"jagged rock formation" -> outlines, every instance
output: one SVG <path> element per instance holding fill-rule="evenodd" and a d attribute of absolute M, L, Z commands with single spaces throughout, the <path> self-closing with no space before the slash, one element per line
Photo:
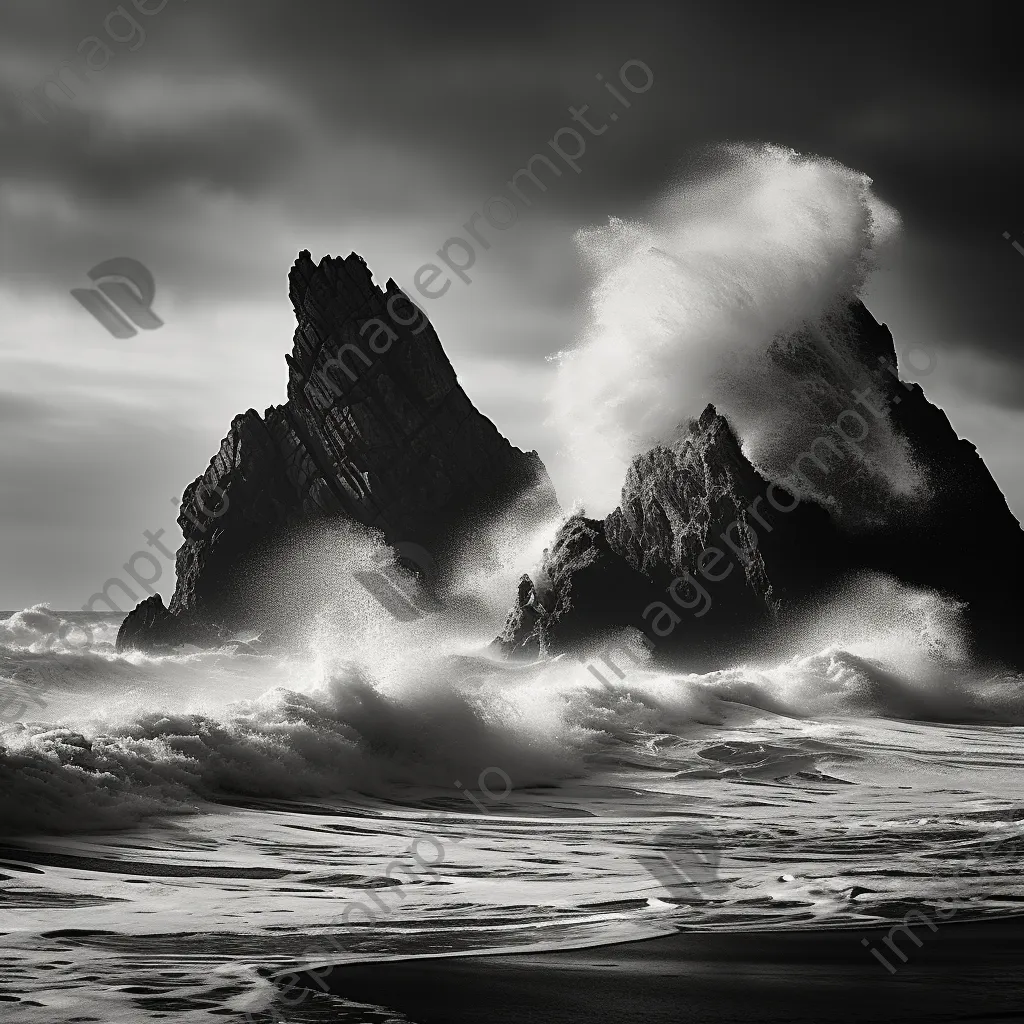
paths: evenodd
<path fill-rule="evenodd" d="M 682 651 L 691 665 L 708 665 L 764 641 L 764 635 L 783 607 L 797 608 L 805 596 L 829 586 L 838 569 L 833 558 L 837 530 L 825 510 L 811 503 L 801 503 L 759 474 L 746 459 L 727 421 L 711 406 L 670 445 L 659 446 L 636 458 L 628 470 L 620 505 L 603 522 L 576 516 L 567 521 L 548 550 L 536 586 L 528 576 L 521 580 L 518 603 L 511 613 L 498 645 L 516 654 L 583 652 L 629 625 L 644 634 L 664 657 Z"/>
<path fill-rule="evenodd" d="M 174 635 L 176 623 L 165 606 L 161 596 L 157 594 L 140 602 L 122 624 L 117 639 L 118 650 L 158 646 L 167 642 Z"/>
<path fill-rule="evenodd" d="M 584 651 L 632 627 L 647 638 L 658 657 L 704 667 L 748 651 L 764 652 L 781 624 L 858 572 L 874 570 L 964 601 L 978 654 L 1022 663 L 1020 574 L 1024 561 L 1024 534 L 973 445 L 957 437 L 944 413 L 929 403 L 920 386 L 899 381 L 892 335 L 859 302 L 837 313 L 847 357 L 834 360 L 817 327 L 774 342 L 769 352 L 807 401 L 797 424 L 808 444 L 788 472 L 761 472 L 748 460 L 726 418 L 711 405 L 673 440 L 636 457 L 626 474 L 620 506 L 602 522 L 575 515 L 559 531 L 536 578 L 522 577 L 516 602 L 496 646 L 519 657 Z M 390 280 L 382 292 L 358 255 L 314 263 L 304 251 L 289 274 L 290 292 L 298 323 L 289 365 L 288 401 L 260 416 L 253 410 L 237 417 L 209 467 L 185 492 L 179 521 L 186 539 L 177 555 L 178 586 L 168 609 L 157 596 L 141 603 L 122 624 L 118 648 L 214 642 L 241 628 L 272 631 L 274 610 L 294 596 L 262 578 L 262 560 L 277 545 L 333 523 L 380 531 L 390 544 L 413 543 L 443 562 L 487 519 L 515 503 L 524 519 L 540 523 L 558 512 L 553 491 L 538 455 L 517 450 L 470 404 L 429 322 Z M 906 446 L 923 479 L 920 493 L 899 496 L 871 464 L 884 425 Z"/>
<path fill-rule="evenodd" d="M 965 601 L 977 655 L 1022 663 L 1024 654 L 1018 626 L 1023 609 L 1018 583 L 1024 562 L 1024 534 L 972 443 L 959 439 L 943 412 L 928 402 L 920 386 L 898 380 L 892 334 L 858 302 L 844 315 L 860 373 L 842 380 L 842 370 L 823 365 L 814 337 L 799 337 L 775 348 L 774 357 L 795 374 L 814 374 L 829 385 L 820 389 L 820 430 L 788 478 L 792 486 L 812 472 L 816 500 L 799 500 L 751 466 L 727 421 L 711 405 L 671 443 L 638 455 L 628 470 L 619 507 L 603 521 L 570 518 L 556 538 L 535 581 L 526 576 L 497 646 L 518 655 L 593 649 L 617 629 L 632 626 L 644 634 L 659 657 L 704 667 L 748 650 L 764 651 L 781 621 L 860 571 L 875 570 Z M 871 475 L 870 465 L 844 447 L 864 440 L 852 430 L 834 431 L 831 426 L 846 409 L 861 410 L 868 429 L 872 415 L 851 397 L 855 390 L 880 414 L 887 412 L 896 434 L 905 440 L 925 481 L 920 493 L 902 500 Z"/>
<path fill-rule="evenodd" d="M 253 409 L 237 417 L 206 471 L 185 490 L 179 520 L 185 539 L 176 556 L 177 586 L 168 610 L 157 597 L 144 602 L 126 618 L 118 637 L 118 649 L 191 641 L 202 644 L 230 629 L 270 627 L 270 611 L 281 595 L 260 593 L 260 557 L 282 539 L 322 522 L 345 522 L 379 530 L 388 543 L 416 544 L 442 563 L 449 548 L 476 525 L 514 501 L 527 516 L 546 517 L 558 511 L 554 493 L 538 455 L 513 447 L 469 401 L 430 323 L 390 279 L 382 292 L 361 257 L 325 258 L 317 265 L 304 250 L 289 273 L 289 292 L 298 323 L 289 362 L 288 401 L 260 415 Z"/>

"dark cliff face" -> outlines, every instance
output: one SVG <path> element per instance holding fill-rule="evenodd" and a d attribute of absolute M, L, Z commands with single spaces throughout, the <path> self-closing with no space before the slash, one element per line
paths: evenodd
<path fill-rule="evenodd" d="M 284 540 L 329 521 L 377 529 L 389 544 L 415 546 L 441 563 L 460 538 L 514 501 L 522 514 L 540 520 L 558 512 L 554 493 L 538 455 L 515 449 L 469 401 L 430 323 L 391 280 L 383 292 L 360 257 L 324 258 L 317 266 L 304 250 L 289 274 L 289 290 L 298 323 L 289 362 L 288 401 L 261 416 L 253 410 L 237 417 L 205 473 L 186 488 L 179 521 L 185 540 L 176 557 L 177 586 L 168 610 L 153 598 L 127 617 L 119 635 L 118 647 L 210 640 L 218 628 L 264 627 L 276 595 L 259 593 L 260 557 Z"/>
<path fill-rule="evenodd" d="M 827 363 L 812 332 L 773 345 L 773 356 L 798 382 L 801 375 L 826 383 L 813 392 L 816 418 L 797 424 L 808 446 L 774 482 L 755 469 L 744 454 L 728 422 L 711 405 L 670 444 L 661 445 L 635 458 L 626 475 L 620 505 L 603 522 L 574 518 L 565 525 L 548 552 L 536 583 L 526 577 L 498 645 L 517 654 L 593 650 L 623 627 L 635 627 L 649 639 L 658 657 L 704 667 L 765 647 L 784 622 L 862 571 L 879 571 L 965 602 L 976 655 L 1022 663 L 1024 648 L 1018 636 L 1022 604 L 1017 581 L 1024 566 L 1024 534 L 973 445 L 957 437 L 943 411 L 930 404 L 919 386 L 899 381 L 892 335 L 858 302 L 842 315 L 852 361 L 838 366 Z M 910 495 L 896 495 L 873 468 L 872 449 L 889 428 L 912 456 L 924 486 Z M 586 556 L 566 559 L 565 550 L 579 551 L 584 536 Z M 802 501 L 786 492 L 785 484 L 806 494 Z"/>

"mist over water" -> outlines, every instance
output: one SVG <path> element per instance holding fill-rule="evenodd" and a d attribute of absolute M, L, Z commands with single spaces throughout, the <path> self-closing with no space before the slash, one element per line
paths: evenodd
<path fill-rule="evenodd" d="M 673 437 L 678 427 L 712 401 L 733 424 L 751 461 L 774 480 L 788 475 L 794 459 L 820 431 L 823 415 L 854 406 L 842 383 L 863 384 L 845 338 L 843 313 L 899 232 L 899 215 L 871 192 L 871 179 L 838 163 L 775 146 L 732 145 L 712 151 L 708 159 L 717 169 L 669 189 L 643 222 L 611 218 L 606 226 L 583 230 L 576 236 L 581 257 L 594 278 L 589 325 L 576 346 L 560 354 L 549 419 L 562 441 L 574 476 L 574 494 L 592 515 L 606 515 L 616 504 L 630 458 Z M 908 495 L 921 483 L 909 453 L 885 421 L 873 426 L 866 454 L 894 492 Z M 796 374 L 770 355 L 769 348 L 786 350 L 798 335 L 808 340 L 829 373 Z"/>
<path fill-rule="evenodd" d="M 360 792 L 382 797 L 447 786 L 498 765 L 518 789 L 586 775 L 588 758 L 619 744 L 631 749 L 639 736 L 674 735 L 696 723 L 729 722 L 733 705 L 794 717 L 865 715 L 940 721 L 1024 722 L 1024 705 L 1015 678 L 989 678 L 968 663 L 961 607 L 936 595 L 879 576 L 863 576 L 812 615 L 780 627 L 761 660 L 700 674 L 657 668 L 620 648 L 612 655 L 619 670 L 602 686 L 581 661 L 561 657 L 532 664 L 508 663 L 486 650 L 502 623 L 519 572 L 534 567 L 520 545 L 503 548 L 500 526 L 478 561 L 451 580 L 447 597 L 408 621 L 401 621 L 353 580 L 353 569 L 382 563 L 373 542 L 324 535 L 317 560 L 335 596 L 294 634 L 291 651 L 236 646 L 158 656 L 115 652 L 116 617 L 94 627 L 95 641 L 86 650 L 51 649 L 49 637 L 28 628 L 52 629 L 65 620 L 42 606 L 0 620 L 0 673 L 4 687 L 39 693 L 19 722 L 0 726 L 0 819 L 7 834 L 124 827 L 159 813 L 192 813 L 205 801 L 245 797 L 286 799 Z M 415 601 L 416 579 L 391 575 Z"/>

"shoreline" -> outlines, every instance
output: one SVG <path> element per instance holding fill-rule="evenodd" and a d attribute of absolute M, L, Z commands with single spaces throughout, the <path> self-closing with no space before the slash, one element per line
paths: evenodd
<path fill-rule="evenodd" d="M 584 1021 L 605 1024 L 700 1024 L 853 1021 L 1024 1021 L 1024 980 L 1019 969 L 1024 956 L 1024 915 L 985 921 L 944 923 L 934 934 L 919 928 L 920 945 L 901 935 L 898 944 L 908 958 L 893 975 L 864 948 L 883 944 L 889 928 L 736 933 L 691 932 L 578 949 L 430 957 L 341 965 L 319 973 L 332 994 L 397 1010 L 419 1024 L 517 1024 L 529 1021 L 562 1024 Z M 303 988 L 318 990 L 311 979 Z"/>

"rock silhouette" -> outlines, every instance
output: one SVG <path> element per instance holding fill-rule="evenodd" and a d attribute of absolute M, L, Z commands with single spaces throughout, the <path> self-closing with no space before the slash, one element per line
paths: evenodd
<path fill-rule="evenodd" d="M 943 412 L 929 402 L 920 386 L 900 380 L 892 334 L 857 301 L 837 313 L 848 359 L 823 358 L 821 340 L 810 326 L 769 346 L 769 357 L 814 399 L 797 424 L 808 442 L 787 472 L 768 475 L 752 465 L 727 418 L 711 404 L 672 439 L 635 457 L 626 474 L 619 507 L 601 521 L 574 514 L 560 528 L 534 577 L 524 576 L 496 649 L 520 658 L 587 652 L 630 631 L 661 659 L 703 668 L 768 649 L 787 621 L 824 602 L 852 577 L 870 570 L 963 602 L 976 656 L 1021 663 L 1019 575 L 1024 561 L 1024 533 L 972 443 L 958 437 Z M 122 623 L 118 649 L 220 643 L 247 628 L 273 639 L 282 604 L 315 606 L 314 565 L 301 566 L 287 594 L 264 577 L 265 559 L 279 546 L 338 523 L 378 533 L 396 549 L 415 548 L 443 566 L 494 516 L 513 508 L 519 521 L 537 525 L 558 515 L 557 501 L 540 457 L 512 446 L 466 397 L 430 323 L 393 282 L 380 290 L 359 255 L 313 262 L 304 250 L 288 276 L 297 321 L 285 405 L 238 415 L 206 471 L 186 489 L 179 518 L 185 540 L 177 555 L 177 588 L 167 609 L 158 596 L 142 602 Z M 896 494 L 873 464 L 871 431 L 883 423 L 912 458 L 922 480 L 912 495 Z"/>
<path fill-rule="evenodd" d="M 260 588 L 261 560 L 278 544 L 326 523 L 343 522 L 378 531 L 389 544 L 417 545 L 441 563 L 463 536 L 514 501 L 523 516 L 547 517 L 558 511 L 554 492 L 538 454 L 513 447 L 469 401 L 427 317 L 389 280 L 383 292 L 358 254 L 314 262 L 304 250 L 291 269 L 288 289 L 298 322 L 289 363 L 288 401 L 259 415 L 254 409 L 236 417 L 205 473 L 186 488 L 178 521 L 185 539 L 176 556 L 177 586 L 167 610 L 158 597 L 141 603 L 126 619 L 118 635 L 118 649 L 192 642 L 201 644 L 244 628 L 272 634 L 281 595 Z"/>

